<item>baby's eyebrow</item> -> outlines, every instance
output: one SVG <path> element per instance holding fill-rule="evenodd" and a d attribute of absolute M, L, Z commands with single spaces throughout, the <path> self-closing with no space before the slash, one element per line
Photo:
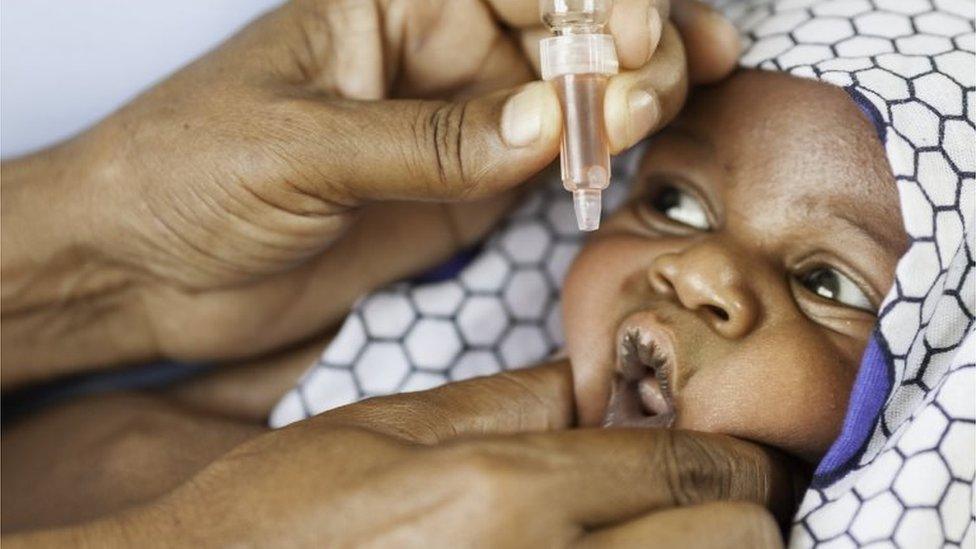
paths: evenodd
<path fill-rule="evenodd" d="M 868 222 L 871 215 L 863 211 L 851 211 L 847 208 L 843 208 L 833 213 L 834 217 L 863 238 L 868 240 L 880 250 L 893 250 L 897 245 L 896 241 L 890 236 L 880 231 L 872 224 Z"/>
<path fill-rule="evenodd" d="M 710 159 L 715 157 L 717 151 L 714 143 L 708 136 L 697 132 L 678 121 L 669 126 L 665 133 L 669 136 L 681 138 L 699 150 Z"/>
<path fill-rule="evenodd" d="M 836 219 L 844 224 L 850 230 L 857 233 L 862 237 L 870 240 L 875 244 L 879 246 L 883 245 L 881 238 L 872 231 L 863 223 L 858 218 L 847 215 L 847 212 L 835 212 Z"/>

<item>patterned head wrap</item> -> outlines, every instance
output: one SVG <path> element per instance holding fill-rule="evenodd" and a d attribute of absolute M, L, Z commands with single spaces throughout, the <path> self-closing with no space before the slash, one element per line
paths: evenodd
<path fill-rule="evenodd" d="M 714 0 L 743 33 L 746 44 L 740 65 L 824 81 L 844 88 L 876 126 L 897 182 L 910 247 L 898 264 L 895 283 L 884 302 L 857 376 L 842 433 L 821 463 L 795 519 L 790 546 L 857 546 L 877 542 L 905 547 L 976 546 L 973 487 L 976 446 L 976 286 L 973 221 L 976 214 L 976 39 L 973 2 L 966 0 Z M 394 285 L 361 299 L 321 357 L 274 409 L 269 422 L 276 427 L 365 397 L 423 388 L 537 362 L 563 346 L 558 299 L 562 280 L 581 243 L 568 194 L 555 182 L 539 190 L 501 225 L 481 248 L 420 279 Z M 637 153 L 632 152 L 615 159 L 616 181 L 605 204 L 610 208 L 621 199 Z"/>

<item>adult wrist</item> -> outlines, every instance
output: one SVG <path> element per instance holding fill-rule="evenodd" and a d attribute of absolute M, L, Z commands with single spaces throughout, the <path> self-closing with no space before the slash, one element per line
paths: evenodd
<path fill-rule="evenodd" d="M 152 341 L 140 311 L 136 288 L 138 277 L 125 265 L 111 258 L 112 241 L 123 235 L 112 235 L 111 211 L 106 198 L 118 195 L 107 175 L 109 168 L 93 154 L 85 136 L 48 150 L 2 164 L 2 272 L 3 282 L 0 305 L 4 327 L 2 335 L 2 387 L 41 380 L 95 366 L 107 366 L 152 357 Z"/>
<path fill-rule="evenodd" d="M 158 524 L 154 524 L 155 502 L 88 522 L 69 526 L 27 531 L 3 536 L 2 541 L 4 547 L 14 548 L 51 547 L 79 548 L 134 547 L 148 547 L 162 545 L 173 545 L 177 540 L 172 536 L 172 532 Z"/>

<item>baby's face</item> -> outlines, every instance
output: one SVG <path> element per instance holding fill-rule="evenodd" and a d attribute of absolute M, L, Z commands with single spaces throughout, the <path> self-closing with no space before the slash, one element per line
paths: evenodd
<path fill-rule="evenodd" d="M 813 461 L 822 455 L 838 433 L 856 370 L 882 298 L 892 283 L 896 262 L 906 243 L 898 206 L 896 188 L 881 145 L 871 125 L 843 90 L 779 74 L 742 71 L 721 85 L 695 94 L 681 117 L 651 143 L 644 157 L 629 201 L 592 236 L 573 265 L 564 288 L 564 320 L 581 421 L 584 425 L 665 426 L 724 433 L 765 443 Z"/>

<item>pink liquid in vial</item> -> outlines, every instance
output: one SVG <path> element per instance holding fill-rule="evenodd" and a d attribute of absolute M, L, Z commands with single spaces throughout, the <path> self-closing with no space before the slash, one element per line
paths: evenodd
<path fill-rule="evenodd" d="M 610 174 L 610 160 L 608 140 L 606 133 L 603 106 L 608 77 L 604 74 L 565 74 L 554 79 L 563 114 L 563 135 L 561 157 L 563 183 L 565 188 L 570 191 L 581 189 L 603 189 L 608 186 Z"/>

